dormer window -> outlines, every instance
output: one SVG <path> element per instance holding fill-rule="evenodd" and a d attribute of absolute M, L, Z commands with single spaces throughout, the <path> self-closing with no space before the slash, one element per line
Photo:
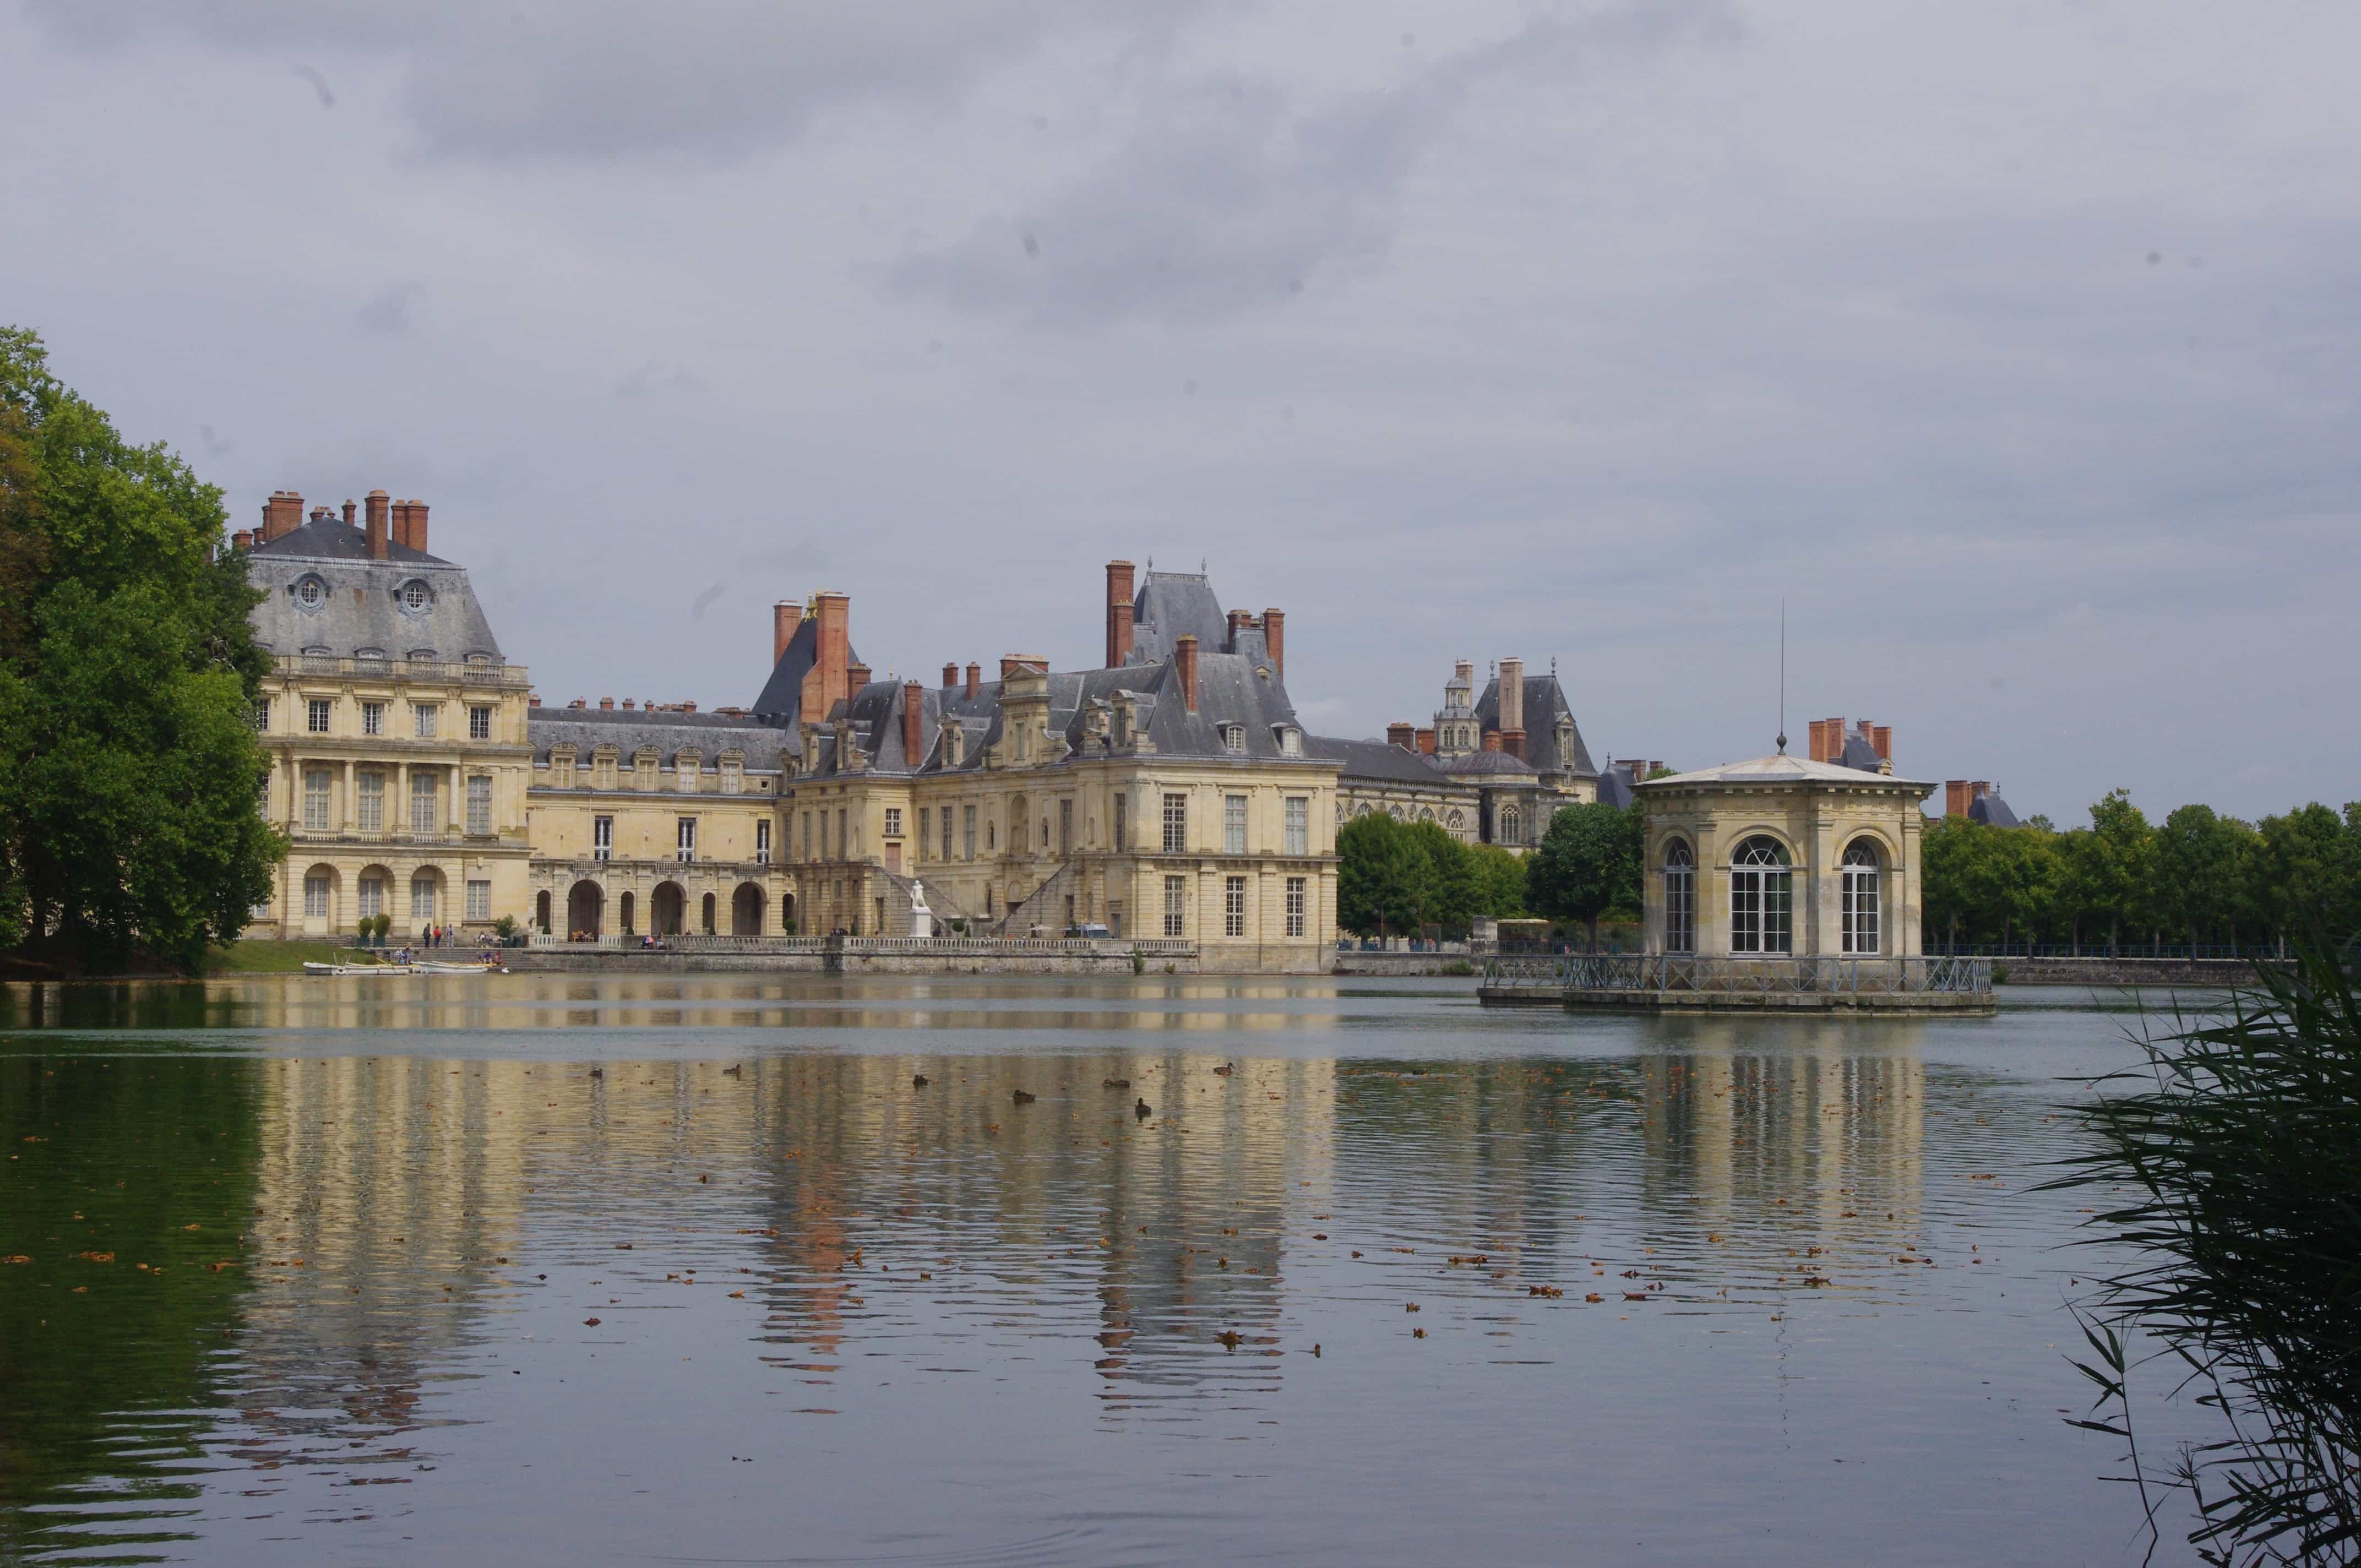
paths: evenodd
<path fill-rule="evenodd" d="M 430 590 L 423 580 L 414 578 L 401 586 L 398 592 L 400 605 L 404 612 L 412 615 L 423 614 L 430 608 L 432 600 Z"/>
<path fill-rule="evenodd" d="M 328 591 L 324 580 L 315 576 L 306 576 L 293 584 L 292 594 L 298 608 L 307 613 L 315 613 L 323 608 L 328 597 Z"/>
<path fill-rule="evenodd" d="M 1279 728 L 1277 732 L 1281 754 L 1290 757 L 1302 756 L 1301 731 L 1290 726 Z"/>
<path fill-rule="evenodd" d="M 1233 753 L 1243 754 L 1246 749 L 1244 726 L 1235 724 L 1224 724 L 1219 728 L 1224 749 Z"/>

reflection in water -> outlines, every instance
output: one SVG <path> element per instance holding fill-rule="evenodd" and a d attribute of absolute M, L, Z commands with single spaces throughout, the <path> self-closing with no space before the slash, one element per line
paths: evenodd
<path fill-rule="evenodd" d="M 9 1131 L 0 1251 L 35 1259 L 0 1268 L 0 1556 L 231 1554 L 280 1542 L 547 1562 L 655 1551 L 776 1558 L 767 1505 L 793 1506 L 803 1555 L 952 1552 L 991 1541 L 1021 1556 L 1155 1560 L 1244 1552 L 1419 1560 L 1477 1526 L 1499 1557 L 1558 1556 L 1576 1493 L 1597 1519 L 1670 1508 L 1653 1537 L 1676 1561 L 1763 1559 L 1760 1528 L 1724 1542 L 1706 1522 L 1849 1505 L 1829 1445 L 1926 1454 L 1929 1486 L 1989 1486 L 1998 1454 L 2037 1536 L 2090 1515 L 2087 1464 L 2044 1464 L 1990 1394 L 1998 1363 L 2026 1388 L 2055 1382 L 2054 1268 L 2039 1251 L 2067 1217 L 2016 1194 L 2027 1167 L 2056 1151 L 2036 1096 L 1989 1069 L 1929 1064 L 1968 1025 L 1654 1023 L 1589 1039 L 1410 989 L 1358 999 L 1286 981 L 1164 982 L 1127 1007 L 1110 987 L 852 987 L 789 998 L 754 981 L 591 983 L 518 976 L 498 993 L 394 1002 L 289 984 L 275 1002 L 204 997 L 205 1024 L 125 1056 L 56 1056 L 97 1039 L 31 1033 L 0 1043 L 0 1121 Z M 607 1018 L 785 1010 L 798 1032 L 690 1058 L 646 1035 L 571 1061 L 532 1043 L 577 1010 Z M 450 1056 L 375 1031 L 300 1057 L 178 1056 L 214 1029 L 367 1030 L 388 1009 L 418 1029 L 504 1030 Z M 1672 1433 L 1724 1490 L 1718 1514 L 1653 1500 Z M 1987 1537 L 1913 1552 L 1927 1561 L 2004 1561 L 2011 1552 Z M 1184 1489 L 1153 1508 L 1114 1479 L 1145 1466 Z M 704 1464 L 750 1467 L 743 1507 L 714 1495 Z M 1252 1474 L 1258 1488 L 1182 1508 L 1177 1497 Z M 1247 1446 L 1217 1464 L 1187 1458 L 1205 1440 Z M 1933 1314 L 1957 1326 L 1931 1355 L 1919 1331 Z M 1949 1375 L 1940 1419 L 1916 1407 Z M 126 1028 L 146 1003 L 105 1003 Z"/>

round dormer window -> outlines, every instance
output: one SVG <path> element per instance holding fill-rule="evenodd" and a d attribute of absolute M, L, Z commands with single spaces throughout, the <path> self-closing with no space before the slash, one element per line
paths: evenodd
<path fill-rule="evenodd" d="M 427 585 L 422 580 L 413 579 L 404 584 L 398 591 L 398 600 L 404 612 L 412 615 L 423 614 L 431 607 L 432 596 Z"/>
<path fill-rule="evenodd" d="M 308 613 L 316 613 L 326 602 L 328 592 L 325 583 L 315 576 L 308 576 L 296 581 L 291 591 L 298 608 Z"/>

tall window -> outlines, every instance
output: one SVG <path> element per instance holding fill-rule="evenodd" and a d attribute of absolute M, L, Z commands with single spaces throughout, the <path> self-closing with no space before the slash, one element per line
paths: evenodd
<path fill-rule="evenodd" d="M 1059 852 L 1061 857 L 1071 854 L 1071 850 L 1073 801 L 1070 798 L 1060 798 L 1058 807 L 1058 836 Z"/>
<path fill-rule="evenodd" d="M 1792 951 L 1792 874 L 1790 858 L 1784 846 L 1768 836 L 1756 836 L 1742 841 L 1732 860 L 1730 950 L 1734 953 L 1785 954 Z"/>
<path fill-rule="evenodd" d="M 608 861 L 612 859 L 614 818 L 610 816 L 595 816 L 593 823 L 593 860 L 598 861 Z"/>
<path fill-rule="evenodd" d="M 368 921 L 385 910 L 385 880 L 379 875 L 363 875 L 358 882 L 358 916 Z"/>
<path fill-rule="evenodd" d="M 1502 807 L 1499 822 L 1499 841 L 1504 844 L 1516 844 L 1521 842 L 1521 817 L 1517 807 L 1510 806 Z"/>
<path fill-rule="evenodd" d="M 947 861 L 954 857 L 954 808 L 945 805 L 939 810 L 939 820 L 940 849 L 940 858 Z"/>
<path fill-rule="evenodd" d="M 771 821 L 766 818 L 760 818 L 755 823 L 755 860 L 758 864 L 770 864 L 772 845 Z"/>
<path fill-rule="evenodd" d="M 1131 713 L 1127 705 L 1119 704 L 1114 708 L 1111 726 L 1111 746 L 1118 748 L 1131 745 Z"/>
<path fill-rule="evenodd" d="M 309 733 L 324 734 L 329 732 L 332 704 L 328 699 L 313 698 L 307 702 L 307 729 Z"/>
<path fill-rule="evenodd" d="M 1246 936 L 1246 878 L 1243 876 L 1229 876 L 1224 879 L 1224 936 L 1235 938 Z"/>
<path fill-rule="evenodd" d="M 490 883 L 487 880 L 468 880 L 466 884 L 465 919 L 473 922 L 487 922 L 490 920 Z"/>
<path fill-rule="evenodd" d="M 1184 853 L 1187 847 L 1187 796 L 1182 794 L 1165 794 L 1162 798 L 1162 842 L 1164 853 Z"/>
<path fill-rule="evenodd" d="M 326 874 L 312 873 L 304 878 L 304 915 L 311 918 L 326 918 L 330 914 L 331 892 L 331 879 Z"/>
<path fill-rule="evenodd" d="M 695 817 L 682 817 L 677 819 L 676 835 L 677 860 L 683 863 L 692 862 L 696 860 L 697 820 Z"/>
<path fill-rule="evenodd" d="M 331 826 L 331 773 L 324 768 L 306 769 L 303 777 L 303 822 L 306 831 L 325 832 Z"/>
<path fill-rule="evenodd" d="M 384 804 L 385 775 L 380 772 L 365 770 L 357 775 L 357 827 L 363 832 L 379 833 L 385 830 Z"/>
<path fill-rule="evenodd" d="M 469 739 L 476 740 L 489 740 L 492 737 L 493 708 L 488 706 L 474 706 L 469 708 Z"/>
<path fill-rule="evenodd" d="M 1229 724 L 1221 727 L 1221 734 L 1225 750 L 1233 753 L 1243 753 L 1245 750 L 1245 731 L 1242 725 Z"/>
<path fill-rule="evenodd" d="M 489 835 L 492 831 L 492 779 L 487 775 L 473 775 L 467 780 L 467 831 L 471 835 Z"/>
<path fill-rule="evenodd" d="M 410 831 L 415 836 L 430 836 L 436 833 L 436 780 L 432 773 L 422 771 L 411 774 Z"/>
<path fill-rule="evenodd" d="M 840 807 L 836 814 L 835 828 L 838 858 L 850 859 L 849 838 L 847 828 L 847 809 Z"/>
<path fill-rule="evenodd" d="M 1241 855 L 1246 852 L 1246 821 L 1247 797 L 1241 795 L 1225 795 L 1224 802 L 1224 850 L 1225 854 Z"/>
<path fill-rule="evenodd" d="M 436 737 L 438 730 L 439 705 L 423 704 L 413 707 L 414 739 L 432 739 Z"/>
<path fill-rule="evenodd" d="M 378 701 L 361 703 L 362 733 L 366 736 L 379 736 L 384 733 L 385 703 Z"/>
<path fill-rule="evenodd" d="M 886 807 L 885 813 L 884 835 L 889 838 L 896 838 L 902 836 L 902 813 L 899 807 Z"/>
<path fill-rule="evenodd" d="M 1880 950 L 1880 861 L 1875 846 L 1867 839 L 1856 839 L 1842 856 L 1841 917 L 1842 951 L 1849 954 L 1877 954 Z"/>
<path fill-rule="evenodd" d="M 436 918 L 436 883 L 432 872 L 422 872 L 413 876 L 411 885 L 411 919 L 430 922 Z"/>
<path fill-rule="evenodd" d="M 1675 839 L 1666 848 L 1664 865 L 1664 951 L 1675 954 L 1688 954 L 1696 951 L 1696 891 L 1694 857 L 1686 840 Z"/>
<path fill-rule="evenodd" d="M 966 861 L 972 861 L 976 855 L 976 829 L 977 817 L 976 808 L 972 804 L 962 807 L 961 818 L 962 855 Z"/>
<path fill-rule="evenodd" d="M 1163 932 L 1166 937 L 1178 938 L 1185 935 L 1186 911 L 1186 877 L 1168 876 L 1164 878 L 1163 917 Z"/>
<path fill-rule="evenodd" d="M 1308 854 L 1309 797 L 1289 797 L 1285 802 L 1284 823 L 1284 853 L 1294 856 Z"/>
<path fill-rule="evenodd" d="M 807 811 L 801 814 L 801 839 L 803 858 L 808 860 L 815 859 L 812 837 L 812 814 Z M 791 843 L 789 858 L 793 858 L 793 847 Z"/>
<path fill-rule="evenodd" d="M 1301 938 L 1306 935 L 1308 878 L 1299 876 L 1286 878 L 1285 894 L 1285 934 L 1290 938 Z"/>
<path fill-rule="evenodd" d="M 1118 793 L 1113 799 L 1113 849 L 1119 852 L 1127 850 L 1127 795 Z"/>
<path fill-rule="evenodd" d="M 258 732 L 267 732 L 270 727 L 271 701 L 266 697 L 258 701 L 253 713 L 253 726 Z"/>

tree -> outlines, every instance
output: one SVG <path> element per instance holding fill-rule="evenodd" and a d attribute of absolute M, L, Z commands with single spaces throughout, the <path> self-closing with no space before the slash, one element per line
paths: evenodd
<path fill-rule="evenodd" d="M 1477 890 L 1477 914 L 1496 919 L 1522 918 L 1526 914 L 1527 863 L 1523 858 L 1499 845 L 1477 844 L 1465 847 Z"/>
<path fill-rule="evenodd" d="M 2176 921 L 2193 948 L 2209 935 L 2235 938 L 2241 894 L 2246 881 L 2244 861 L 2250 828 L 2232 818 L 2222 817 L 2202 804 L 2183 805 L 2169 815 L 2156 835 L 2156 874 L 2164 911 Z"/>
<path fill-rule="evenodd" d="M 2120 945 L 2122 927 L 2128 921 L 2136 930 L 2149 925 L 2154 906 L 2155 833 L 2142 812 L 2129 802 L 2128 791 L 2118 788 L 2091 806 L 2092 827 L 2089 836 L 2075 840 L 2076 858 L 2069 869 L 2072 901 L 2107 924 L 2110 949 Z"/>
<path fill-rule="evenodd" d="M 1404 824 L 1383 813 L 1372 812 L 1355 818 L 1337 831 L 1338 875 L 1338 922 L 1344 928 L 1364 935 L 1386 935 L 1417 927 L 1433 898 L 1433 861 L 1426 849 Z"/>
<path fill-rule="evenodd" d="M 2248 904 L 2253 907 L 2261 933 L 2285 939 L 2302 938 L 2314 927 L 2333 940 L 2341 941 L 2361 927 L 2361 910 L 2356 910 L 2356 872 L 2353 830 L 2345 818 L 2323 805 L 2312 803 L 2281 816 L 2265 817 L 2257 825 L 2259 841 L 2250 866 Z"/>
<path fill-rule="evenodd" d="M 1636 905 L 1640 898 L 1643 833 L 1640 808 L 1591 803 L 1560 808 L 1554 815 L 1542 844 L 1528 861 L 1526 898 L 1530 906 L 1542 916 L 1584 921 L 1595 948 L 1599 916 L 1617 905 Z"/>
<path fill-rule="evenodd" d="M 114 962 L 137 950 L 194 968 L 209 943 L 234 939 L 252 905 L 268 898 L 280 844 L 255 807 L 268 765 L 249 723 L 269 656 L 256 645 L 247 617 L 258 598 L 224 539 L 221 495 L 162 446 L 135 447 L 123 441 L 104 414 L 54 379 L 35 334 L 0 328 L 0 944 L 83 966 Z"/>

